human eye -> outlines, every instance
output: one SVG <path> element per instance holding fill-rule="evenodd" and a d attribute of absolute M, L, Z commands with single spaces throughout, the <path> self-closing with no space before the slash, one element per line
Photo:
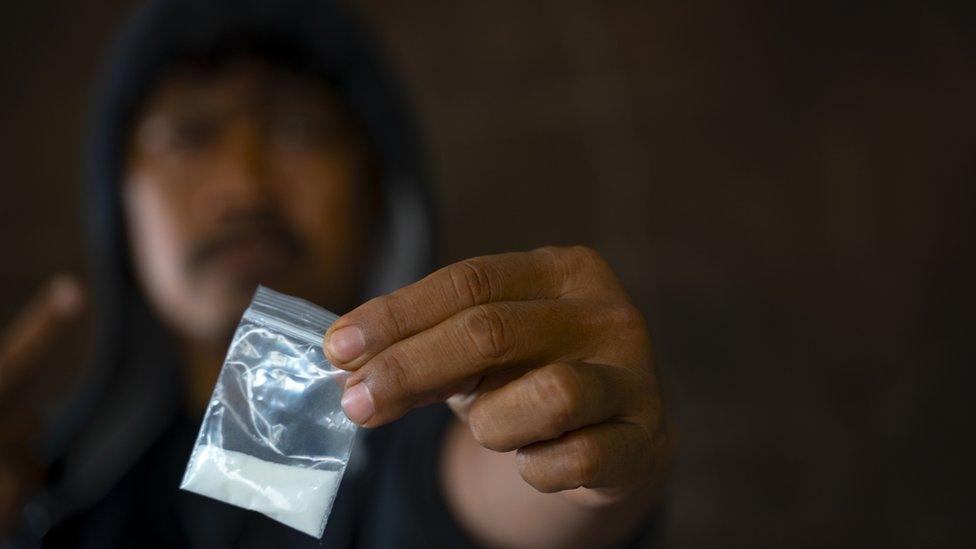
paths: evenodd
<path fill-rule="evenodd" d="M 171 119 L 167 129 L 167 133 L 165 141 L 165 149 L 170 152 L 185 153 L 191 153 L 204 150 L 215 144 L 219 131 L 219 126 L 216 117 L 200 113 L 175 116 Z"/>

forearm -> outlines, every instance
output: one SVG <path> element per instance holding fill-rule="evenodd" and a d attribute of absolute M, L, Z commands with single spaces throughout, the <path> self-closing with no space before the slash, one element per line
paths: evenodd
<path fill-rule="evenodd" d="M 485 449 L 475 441 L 467 427 L 456 420 L 445 435 L 441 467 L 444 491 L 451 510 L 468 532 L 485 545 L 496 547 L 595 547 L 611 545 L 627 539 L 647 520 L 655 505 L 659 505 L 659 491 L 650 487 L 637 488 L 625 498 L 612 504 L 600 503 L 594 498 L 576 498 L 582 501 L 572 501 L 563 494 L 545 494 L 537 491 L 519 476 L 515 452 L 499 453 Z"/>

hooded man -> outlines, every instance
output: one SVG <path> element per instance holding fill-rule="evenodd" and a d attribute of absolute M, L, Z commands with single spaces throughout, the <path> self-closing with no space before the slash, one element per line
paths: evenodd
<path fill-rule="evenodd" d="M 175 1 L 152 3 L 131 21 L 114 51 L 93 123 L 88 211 L 97 327 L 94 354 L 57 423 L 31 460 L 3 460 L 6 494 L 22 497 L 8 521 L 15 544 L 58 546 L 308 546 L 351 547 L 468 546 L 583 547 L 633 544 L 650 534 L 670 449 L 646 325 L 613 272 L 595 251 L 585 248 L 552 248 L 474 258 L 430 272 L 433 263 L 431 202 L 414 132 L 394 83 L 350 14 L 328 1 Z M 351 372 L 341 403 L 348 418 L 368 429 L 341 485 L 322 543 L 260 515 L 177 489 L 232 331 L 259 282 L 335 310 L 352 310 L 333 324 L 322 343 L 333 364 Z M 78 289 L 63 279 L 40 297 L 7 338 L 0 356 L 0 391 L 7 391 L 79 305 Z M 2 442 L 8 447 L 24 447 L 24 440 Z"/>

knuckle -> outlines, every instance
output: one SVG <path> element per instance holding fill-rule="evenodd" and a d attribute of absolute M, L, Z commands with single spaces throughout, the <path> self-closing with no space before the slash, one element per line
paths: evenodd
<path fill-rule="evenodd" d="M 583 245 L 574 245 L 569 248 L 570 251 L 577 255 L 581 261 L 596 263 L 602 262 L 603 260 L 601 255 L 598 251 L 591 247 Z"/>
<path fill-rule="evenodd" d="M 447 268 L 451 280 L 455 298 L 462 303 L 469 305 L 491 302 L 495 294 L 491 270 L 481 258 L 472 258 L 454 264 Z"/>
<path fill-rule="evenodd" d="M 534 255 L 540 255 L 545 256 L 549 259 L 557 259 L 563 256 L 566 249 L 565 247 L 555 246 L 549 245 L 551 246 L 544 246 L 534 249 L 530 253 Z"/>
<path fill-rule="evenodd" d="M 406 333 L 407 319 L 407 312 L 400 297 L 395 293 L 393 293 L 375 298 L 377 305 L 381 308 L 383 321 L 382 322 L 384 330 L 391 335 L 394 340 L 398 340 L 410 335 Z"/>
<path fill-rule="evenodd" d="M 578 269 L 588 271 L 602 271 L 606 268 L 607 264 L 605 260 L 599 252 L 593 248 L 586 246 L 579 245 L 570 247 L 567 251 L 571 258 L 571 262 L 576 265 Z"/>
<path fill-rule="evenodd" d="M 548 433 L 550 437 L 558 436 L 573 426 L 584 403 L 583 387 L 577 371 L 568 364 L 558 363 L 536 371 L 532 377 L 536 400 L 548 411 L 552 432 Z"/>
<path fill-rule="evenodd" d="M 538 253 L 544 256 L 548 256 L 548 261 L 559 274 L 558 276 L 570 286 L 584 285 L 589 286 L 609 280 L 613 279 L 612 270 L 599 252 L 592 248 L 585 246 L 574 246 L 570 247 L 548 247 L 537 249 Z"/>
<path fill-rule="evenodd" d="M 489 360 L 499 359 L 509 354 L 515 346 L 515 332 L 511 328 L 510 321 L 504 313 L 505 306 L 498 305 L 492 306 L 480 305 L 470 309 L 463 317 L 462 325 L 464 336 L 481 358 Z"/>
<path fill-rule="evenodd" d="M 575 481 L 581 486 L 586 486 L 592 483 L 599 478 L 602 466 L 600 453 L 598 445 L 592 436 L 581 433 L 575 437 L 571 445 L 571 449 Z"/>
<path fill-rule="evenodd" d="M 468 425 L 473 437 L 479 445 L 490 450 L 497 451 L 506 451 L 507 449 L 497 438 L 495 431 L 492 427 L 492 419 L 490 414 L 486 412 L 484 406 L 474 405 L 469 413 L 468 420 Z"/>
<path fill-rule="evenodd" d="M 559 491 L 559 487 L 554 484 L 552 480 L 551 475 L 546 473 L 551 470 L 546 463 L 539 463 L 543 459 L 526 450 L 521 449 L 516 452 L 516 462 L 519 473 L 523 480 L 539 492 L 544 493 L 553 493 Z"/>
<path fill-rule="evenodd" d="M 395 405 L 399 404 L 408 405 L 416 400 L 413 390 L 410 373 L 408 369 L 409 365 L 399 351 L 392 349 L 381 355 L 379 363 L 371 375 L 375 379 L 375 383 L 381 388 L 386 405 Z"/>
<path fill-rule="evenodd" d="M 645 323 L 643 313 L 635 306 L 627 302 L 610 307 L 609 312 L 609 323 L 618 329 L 631 330 L 642 329 Z"/>

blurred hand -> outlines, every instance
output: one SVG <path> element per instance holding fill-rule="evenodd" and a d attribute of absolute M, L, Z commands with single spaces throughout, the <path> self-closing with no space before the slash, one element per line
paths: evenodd
<path fill-rule="evenodd" d="M 59 337 L 80 318 L 85 306 L 84 290 L 78 280 L 72 276 L 62 275 L 51 279 L 31 298 L 26 306 L 9 325 L 0 330 L 0 406 L 4 407 L 16 398 L 21 397 L 33 374 L 50 375 L 50 370 L 40 362 L 57 343 Z M 30 455 L 31 437 L 37 433 L 37 419 L 29 409 L 8 410 L 15 416 L 0 429 L 0 537 L 5 533 L 18 506 L 23 491 L 31 483 L 37 481 L 40 474 Z M 32 409 L 44 409 L 50 402 L 37 403 Z M 56 398 L 55 394 L 41 393 L 41 397 Z"/>
<path fill-rule="evenodd" d="M 25 375 L 35 368 L 42 355 L 72 323 L 80 318 L 85 306 L 84 292 L 80 283 L 75 277 L 68 275 L 60 275 L 49 280 L 30 300 L 27 305 L 9 325 L 0 330 L 0 399 L 16 389 L 18 382 L 23 380 Z"/>
<path fill-rule="evenodd" d="M 480 445 L 498 452 L 516 451 L 520 477 L 543 493 L 585 488 L 565 493 L 569 499 L 580 501 L 616 501 L 655 479 L 666 461 L 669 446 L 654 366 L 651 340 L 644 319 L 630 301 L 616 275 L 598 253 L 585 247 L 555 248 L 474 258 L 450 265 L 409 286 L 368 302 L 339 319 L 324 337 L 326 353 L 336 366 L 353 372 L 346 385 L 342 406 L 351 420 L 371 428 L 395 420 L 411 409 L 446 399 Z"/>

